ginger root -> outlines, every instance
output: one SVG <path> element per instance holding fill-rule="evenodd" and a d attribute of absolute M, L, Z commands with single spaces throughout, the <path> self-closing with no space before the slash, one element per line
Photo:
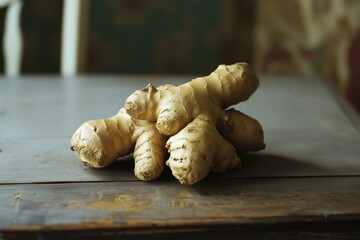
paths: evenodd
<path fill-rule="evenodd" d="M 141 119 L 156 123 L 157 129 L 163 134 L 167 136 L 171 136 L 175 134 L 183 128 L 197 116 L 201 113 L 206 114 L 212 121 L 216 122 L 227 117 L 223 110 L 234 104 L 247 100 L 258 87 L 259 81 L 255 74 L 246 63 L 238 63 L 231 65 L 220 65 L 214 72 L 207 76 L 194 79 L 189 82 L 179 86 L 167 85 L 161 86 L 157 89 L 150 84 L 146 88 L 137 91 L 128 97 L 125 104 L 126 112 L 132 117 L 136 119 Z"/>
<path fill-rule="evenodd" d="M 171 154 L 169 159 L 166 163 L 171 169 L 174 176 L 183 184 L 192 184 L 202 179 L 207 176 L 210 170 L 221 173 L 228 169 L 231 169 L 240 166 L 240 160 L 234 147 L 221 136 L 215 127 L 205 115 L 200 114 L 196 118 L 177 134 L 171 137 L 167 142 L 166 148 L 168 149 Z"/>
<path fill-rule="evenodd" d="M 171 169 L 174 176 L 183 184 L 193 184 L 206 177 L 210 170 L 217 172 L 222 172 L 240 166 L 239 153 L 250 151 L 258 151 L 265 147 L 262 127 L 256 120 L 234 109 L 227 108 L 242 101 L 247 100 L 258 87 L 259 81 L 255 74 L 246 63 L 238 63 L 231 65 L 220 65 L 214 72 L 207 76 L 198 78 L 179 86 L 166 85 L 156 88 L 150 84 L 142 90 L 138 90 L 128 97 L 125 104 L 125 109 L 121 109 L 118 114 L 111 118 L 90 121 L 85 123 L 76 131 L 71 140 L 72 148 L 84 163 L 92 167 L 104 167 L 112 163 L 118 157 L 130 154 L 134 149 L 135 169 L 135 175 L 142 180 L 152 180 L 159 176 L 165 165 L 165 146 L 168 150 L 170 156 L 166 163 Z"/>
<path fill-rule="evenodd" d="M 96 168 L 102 168 L 107 166 L 114 162 L 119 157 L 128 155 L 134 151 L 135 167 L 134 171 L 136 176 L 142 180 L 149 180 L 156 179 L 161 173 L 165 165 L 164 160 L 166 137 L 160 134 L 157 130 L 154 125 L 148 122 L 139 120 L 135 120 L 125 113 L 124 107 L 113 117 L 106 119 L 93 120 L 84 123 L 78 128 L 71 139 L 71 148 L 80 158 L 84 165 Z"/>

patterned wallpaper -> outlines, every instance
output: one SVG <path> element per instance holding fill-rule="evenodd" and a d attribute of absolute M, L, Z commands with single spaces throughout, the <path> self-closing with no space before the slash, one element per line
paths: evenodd
<path fill-rule="evenodd" d="M 323 76 L 330 81 L 345 95 L 352 101 L 356 108 L 360 111 L 360 12 L 360 1 L 354 0 L 258 0 L 255 33 L 255 46 L 254 63 L 258 72 L 266 74 L 316 75 Z"/>

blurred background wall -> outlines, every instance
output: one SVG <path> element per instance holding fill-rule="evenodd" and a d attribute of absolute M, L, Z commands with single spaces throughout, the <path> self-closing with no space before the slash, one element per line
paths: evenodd
<path fill-rule="evenodd" d="M 209 71 L 221 62 L 231 62 L 238 61 L 240 55 L 242 60 L 252 62 L 252 54 L 253 34 L 255 18 L 255 3 L 251 0 L 238 1 L 234 0 L 120 0 L 90 0 L 86 70 L 89 73 L 203 73 Z M 25 0 L 22 14 L 22 26 L 24 37 L 24 58 L 22 69 L 24 73 L 59 73 L 59 68 L 62 6 L 62 0 Z M 1 22 L 4 18 L 4 10 L 2 10 Z"/>
<path fill-rule="evenodd" d="M 257 0 L 255 32 L 254 39 L 255 43 L 254 54 L 254 63 L 259 73 L 270 75 L 276 74 L 295 75 L 313 75 L 322 76 L 331 83 L 353 103 L 360 113 L 360 1 L 354 0 Z"/>
<path fill-rule="evenodd" d="M 87 43 L 86 73 L 175 73 L 206 74 L 211 71 L 220 63 L 232 63 L 238 61 L 247 61 L 262 75 L 315 75 L 322 76 L 330 82 L 350 100 L 360 112 L 360 0 L 170 0 L 90 0 Z M 24 39 L 24 53 L 22 67 L 22 72 L 26 74 L 59 74 L 62 7 L 62 0 L 25 0 L 21 20 Z M 0 9 L 0 34 L 1 40 L 5 9 Z M 2 51 L 0 51 L 0 71 L 3 72 Z"/>

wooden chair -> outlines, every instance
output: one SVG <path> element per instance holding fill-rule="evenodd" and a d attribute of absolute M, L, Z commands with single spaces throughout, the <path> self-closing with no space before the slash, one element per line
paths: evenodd
<path fill-rule="evenodd" d="M 76 74 L 85 70 L 85 63 L 87 40 L 87 28 L 89 4 L 89 0 L 64 0 L 63 13 L 62 29 L 61 50 L 61 63 L 60 70 L 62 75 L 67 76 L 71 76 Z"/>
<path fill-rule="evenodd" d="M 77 74 L 80 71 L 84 71 L 84 62 L 86 54 L 86 46 L 87 20 L 89 0 L 64 0 L 62 27 L 61 52 L 61 62 L 60 71 L 62 75 L 69 76 Z M 5 18 L 3 46 L 4 56 L 4 71 L 6 76 L 16 76 L 20 74 L 21 70 L 22 51 L 23 47 L 21 29 L 20 23 L 21 11 L 23 4 L 23 0 L 0 0 L 0 8 L 7 7 Z"/>
<path fill-rule="evenodd" d="M 8 7 L 5 17 L 4 32 L 3 46 L 4 58 L 4 69 L 5 75 L 10 76 L 15 76 L 19 74 L 21 68 L 22 46 L 22 38 L 20 24 L 20 19 L 21 9 L 23 4 L 22 0 L 0 0 L 0 8 L 4 7 Z"/>

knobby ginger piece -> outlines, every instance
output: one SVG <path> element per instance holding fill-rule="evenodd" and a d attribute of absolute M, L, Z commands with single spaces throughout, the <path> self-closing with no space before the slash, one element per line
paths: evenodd
<path fill-rule="evenodd" d="M 166 163 L 171 169 L 174 176 L 183 184 L 192 184 L 197 182 L 206 177 L 210 170 L 221 173 L 228 169 L 232 169 L 236 167 L 240 166 L 240 160 L 237 155 L 236 149 L 221 136 L 211 121 L 206 118 L 206 116 L 198 115 L 195 119 L 177 134 L 169 138 L 166 147 L 170 153 L 170 158 Z"/>
<path fill-rule="evenodd" d="M 74 134 L 71 140 L 72 149 L 79 157 L 85 165 L 95 168 L 102 168 L 107 166 L 114 162 L 119 157 L 128 155 L 134 151 L 135 167 L 135 175 L 142 180 L 149 180 L 156 179 L 161 173 L 165 165 L 164 160 L 166 137 L 160 134 L 154 125 L 146 121 L 135 120 L 125 113 L 123 107 L 114 117 L 106 119 L 93 120 L 86 122 L 79 127 Z"/>
<path fill-rule="evenodd" d="M 166 85 L 156 88 L 150 84 L 146 88 L 137 91 L 128 97 L 125 104 L 126 112 L 135 119 L 140 119 L 155 122 L 158 129 L 161 133 L 167 136 L 171 136 L 177 133 L 196 117 L 199 113 L 207 115 L 212 121 L 217 122 L 226 117 L 224 110 L 230 106 L 238 103 L 247 100 L 259 85 L 259 81 L 255 74 L 246 63 L 238 63 L 231 65 L 220 65 L 214 72 L 207 76 L 197 78 L 180 86 Z"/>
<path fill-rule="evenodd" d="M 165 165 L 165 145 L 171 155 L 166 163 L 170 167 L 174 176 L 183 184 L 193 184 L 206 177 L 210 170 L 221 172 L 240 166 L 239 153 L 250 151 L 257 151 L 265 148 L 263 130 L 258 121 L 234 109 L 228 109 L 230 106 L 246 100 L 252 95 L 259 85 L 259 81 L 252 69 L 245 63 L 238 63 L 231 65 L 220 65 L 214 72 L 207 76 L 196 78 L 189 82 L 179 86 L 169 85 L 160 86 L 157 88 L 150 84 L 143 89 L 135 92 L 128 97 L 125 104 L 125 109 L 121 109 L 113 118 L 87 121 L 75 133 L 71 140 L 72 148 L 80 158 L 83 163 L 93 167 L 105 167 L 115 161 L 117 157 L 126 155 L 134 151 L 135 165 L 135 175 L 141 180 L 152 180 L 159 176 Z"/>

